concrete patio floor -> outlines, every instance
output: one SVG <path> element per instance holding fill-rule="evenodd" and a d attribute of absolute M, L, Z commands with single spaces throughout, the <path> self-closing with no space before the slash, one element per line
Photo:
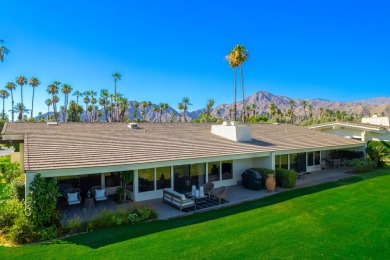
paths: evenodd
<path fill-rule="evenodd" d="M 162 202 L 162 199 L 156 199 L 139 202 L 140 204 L 147 205 L 154 208 L 158 213 L 158 219 L 167 219 L 175 217 L 188 215 L 197 212 L 216 209 L 221 207 L 225 207 L 260 198 L 282 192 L 286 190 L 277 186 L 274 192 L 269 192 L 265 190 L 256 191 L 247 189 L 240 185 L 228 186 L 227 199 L 229 202 L 222 205 L 218 205 L 201 210 L 194 211 L 188 213 L 182 212 L 176 208 Z M 77 216 L 81 218 L 83 222 L 91 219 L 94 215 L 98 214 L 103 210 L 115 210 L 121 207 L 131 207 L 134 202 L 119 205 L 116 202 L 109 198 L 107 203 L 101 202 L 95 203 L 94 207 L 88 208 L 83 208 L 83 201 L 80 205 L 72 206 L 65 209 L 63 206 L 61 210 L 61 217 L 62 221 L 66 222 L 70 219 Z M 303 178 L 297 179 L 296 188 L 311 186 L 318 184 L 341 179 L 352 175 L 344 172 L 348 170 L 345 168 L 339 168 L 337 169 L 328 169 L 326 170 L 313 172 L 309 174 L 305 174 Z"/>

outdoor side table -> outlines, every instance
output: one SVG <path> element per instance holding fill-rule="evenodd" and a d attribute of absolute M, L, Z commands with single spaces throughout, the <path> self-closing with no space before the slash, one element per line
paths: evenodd
<path fill-rule="evenodd" d="M 90 208 L 94 207 L 94 198 L 85 198 L 84 204 L 84 208 L 92 209 Z"/>

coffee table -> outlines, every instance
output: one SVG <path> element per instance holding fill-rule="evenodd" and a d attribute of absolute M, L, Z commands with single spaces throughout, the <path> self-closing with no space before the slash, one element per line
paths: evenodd
<path fill-rule="evenodd" d="M 185 193 L 185 196 L 189 198 L 194 199 L 195 205 L 195 209 L 197 206 L 197 204 L 204 203 L 205 203 L 207 198 L 205 197 L 207 196 L 202 197 L 194 195 L 193 196 L 191 192 L 187 192 L 189 193 Z"/>

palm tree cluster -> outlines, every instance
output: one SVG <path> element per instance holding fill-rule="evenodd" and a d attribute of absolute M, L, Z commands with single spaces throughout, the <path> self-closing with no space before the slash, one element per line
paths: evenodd
<path fill-rule="evenodd" d="M 5 40 L 0 39 L 0 61 L 3 62 L 4 60 L 4 56 L 8 54 L 9 52 L 9 50 L 3 45 L 4 41 Z"/>
<path fill-rule="evenodd" d="M 240 66 L 240 73 L 242 92 L 242 104 L 243 114 L 242 112 L 243 117 L 242 119 L 245 124 L 245 102 L 244 95 L 245 97 L 244 90 L 244 79 L 242 66 L 244 62 L 248 59 L 249 55 L 247 50 L 246 50 L 244 45 L 240 45 L 238 44 L 226 55 L 226 59 L 228 62 L 229 66 L 233 68 L 234 74 L 234 121 L 238 120 L 237 119 L 237 114 L 236 93 L 236 68 Z"/>

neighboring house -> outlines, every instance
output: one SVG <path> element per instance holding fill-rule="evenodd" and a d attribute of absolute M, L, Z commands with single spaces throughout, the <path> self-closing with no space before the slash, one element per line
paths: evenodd
<path fill-rule="evenodd" d="M 129 196 L 135 201 L 161 198 L 163 188 L 173 187 L 178 192 L 190 191 L 192 185 L 201 185 L 212 180 L 216 187 L 223 185 L 235 185 L 241 181 L 241 175 L 246 169 L 254 167 L 272 168 L 278 167 L 294 169 L 299 172 L 320 170 L 320 159 L 329 157 L 329 151 L 344 149 L 364 152 L 366 143 L 359 141 L 335 136 L 288 124 L 260 124 L 235 126 L 185 123 L 173 124 L 167 123 L 161 124 L 145 123 L 141 124 L 111 123 L 6 123 L 1 134 L 2 142 L 20 143 L 20 162 L 26 177 L 26 190 L 37 172 L 44 177 L 53 177 L 57 178 L 60 189 L 71 186 L 80 188 L 84 194 L 94 185 L 100 185 L 114 189 L 120 184 L 120 173 L 124 171 L 133 171 L 133 181 L 127 187 Z"/>
<path fill-rule="evenodd" d="M 375 114 L 373 117 L 367 118 L 362 118 L 362 123 L 338 122 L 332 122 L 310 126 L 309 127 L 310 129 L 339 136 L 352 139 L 360 140 L 364 142 L 373 141 L 390 141 L 390 128 L 389 117 L 377 117 Z"/>

